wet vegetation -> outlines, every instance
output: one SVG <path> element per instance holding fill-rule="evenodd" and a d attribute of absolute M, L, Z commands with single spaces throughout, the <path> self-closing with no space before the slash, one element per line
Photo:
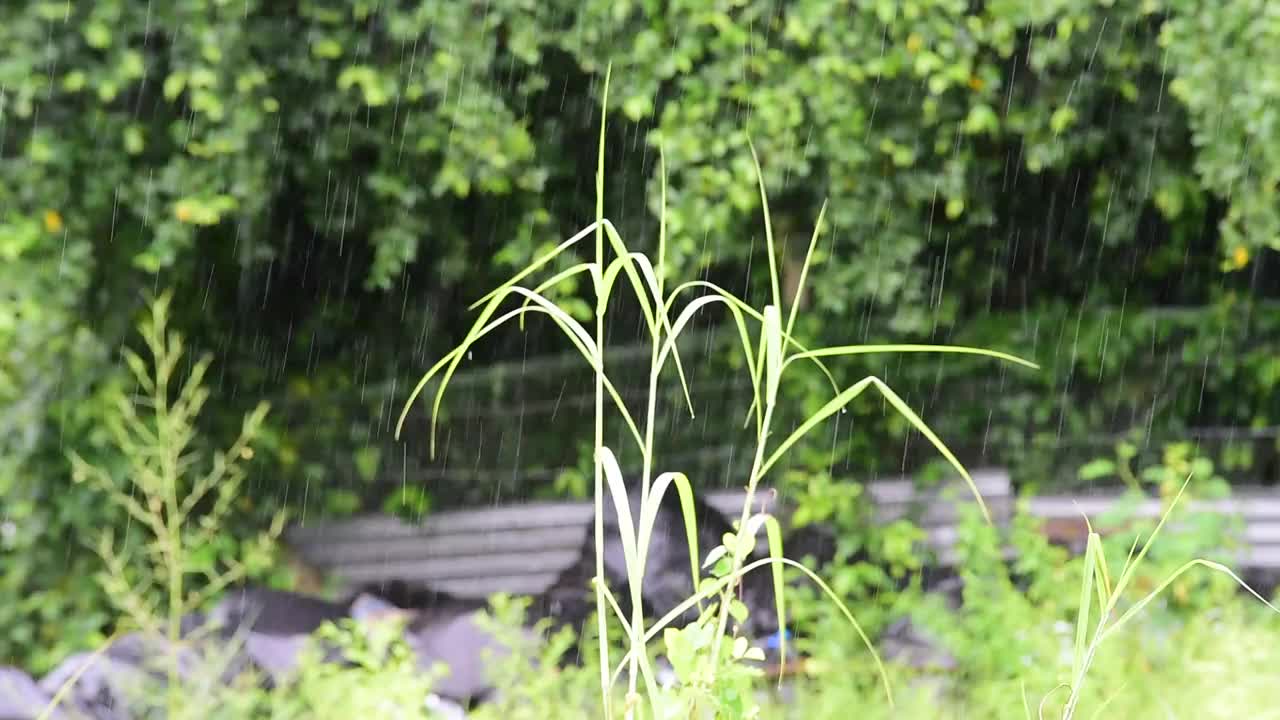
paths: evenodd
<path fill-rule="evenodd" d="M 1262 0 L 1201 4 L 1079 0 L 1048 3 L 749 1 L 732 2 L 156 2 L 43 0 L 0 8 L 0 660 L 0 709 L 28 674 L 67 711 L 95 683 L 133 672 L 129 717 L 448 717 L 471 699 L 470 717 L 894 717 L 1266 717 L 1280 635 L 1266 576 L 1239 579 L 1240 529 L 1198 504 L 1246 485 L 1271 490 L 1280 474 L 1280 141 L 1279 20 Z M 428 525 L 436 511 L 547 499 L 584 499 L 594 512 L 580 561 L 538 597 L 453 598 L 422 587 L 398 596 L 383 585 L 345 596 L 306 581 L 281 538 L 288 524 L 377 512 Z M 995 523 L 968 472 L 979 465 L 1007 467 L 1020 495 L 1113 488 L 1129 493 L 1111 518 L 1089 517 L 1072 554 L 1024 511 Z M 895 474 L 960 491 L 964 513 L 945 580 L 910 520 L 876 524 L 859 482 Z M 244 587 L 276 587 L 336 599 L 289 631 L 225 612 Z M 700 504 L 706 491 L 746 487 L 744 507 L 723 521 Z M 434 670 L 444 637 L 475 651 Z M 763 487 L 789 506 L 786 518 L 759 510 Z M 1135 511 L 1141 497 L 1159 502 L 1157 518 Z M 294 621 L 307 601 L 282 595 Z"/>

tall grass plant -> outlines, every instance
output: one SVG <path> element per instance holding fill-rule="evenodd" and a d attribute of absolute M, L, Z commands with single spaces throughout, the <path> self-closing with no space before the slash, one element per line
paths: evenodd
<path fill-rule="evenodd" d="M 768 566 L 772 570 L 779 621 L 786 618 L 782 568 L 793 567 L 808 576 L 838 608 L 867 647 L 880 672 L 886 697 L 892 702 L 890 681 L 872 644 L 848 608 L 812 570 L 783 556 L 779 526 L 775 518 L 754 510 L 755 493 L 762 479 L 810 432 L 868 390 L 873 390 L 932 444 L 968 484 L 985 517 L 990 516 L 967 470 L 928 425 L 885 383 L 872 375 L 843 388 L 823 363 L 824 359 L 873 353 L 958 353 L 980 355 L 1034 368 L 1035 364 L 1008 354 L 976 348 L 929 345 L 850 345 L 809 349 L 792 334 L 799 306 L 794 300 L 784 316 L 777 252 L 763 176 L 753 147 L 751 153 L 757 177 L 770 279 L 770 302 L 758 309 L 717 284 L 696 279 L 669 287 L 666 275 L 665 155 L 656 258 L 630 249 L 603 212 L 605 129 L 602 118 L 596 174 L 597 219 L 475 303 L 480 313 L 464 340 L 430 369 L 412 391 L 397 428 L 430 381 L 439 378 L 432 407 L 431 448 L 434 454 L 436 423 L 448 381 L 476 343 L 511 320 L 522 326 L 530 315 L 545 315 L 562 332 L 595 372 L 594 506 L 596 547 L 604 546 L 603 507 L 611 501 L 619 519 L 632 611 L 626 614 L 604 581 L 603 556 L 597 552 L 595 589 L 599 638 L 606 636 L 605 622 L 618 623 L 629 642 L 624 658 L 613 664 L 606 643 L 599 643 L 600 691 L 607 702 L 615 682 L 625 674 L 626 698 L 621 711 L 625 717 L 646 716 L 747 717 L 758 711 L 742 695 L 743 662 L 763 656 L 729 621 L 743 622 L 747 610 L 733 595 L 743 574 Z M 745 422 L 755 427 L 755 450 L 735 534 L 702 556 L 697 548 L 690 479 L 678 470 L 656 472 L 655 417 L 660 381 L 669 363 L 684 389 L 689 412 L 694 413 L 676 340 L 695 317 L 712 307 L 726 310 L 736 330 L 754 398 Z M 690 566 L 696 594 L 651 625 L 640 613 L 647 551 L 659 504 L 671 489 L 679 494 L 691 551 Z M 623 402 L 605 367 L 606 318 L 618 289 L 628 290 L 641 311 L 651 350 L 647 403 L 640 417 Z M 774 416 L 783 379 L 804 365 L 816 368 L 831 384 L 832 398 L 791 432 L 775 436 Z M 642 460 L 638 516 L 631 515 L 626 483 L 613 450 L 604 444 L 606 407 L 623 423 Z M 593 333 L 547 296 L 558 284 L 586 274 L 595 293 Z M 656 682 L 649 645 L 661 632 L 682 684 L 678 692 L 664 691 Z M 594 261 L 576 263 L 538 282 L 539 272 L 593 237 Z M 801 298 L 824 222 L 825 206 L 816 219 L 794 297 Z M 687 628 L 672 628 L 672 621 L 694 606 L 702 608 L 700 619 Z M 769 548 L 769 558 L 747 563 L 763 532 Z M 607 107 L 609 72 L 605 73 L 602 102 Z M 641 685 L 649 705 L 641 712 Z M 606 703 L 606 717 L 613 717 L 616 708 Z M 516 307 L 499 312 L 511 300 Z"/>

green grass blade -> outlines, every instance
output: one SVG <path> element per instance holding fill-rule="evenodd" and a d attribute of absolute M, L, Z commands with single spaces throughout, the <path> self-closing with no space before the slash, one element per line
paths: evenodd
<path fill-rule="evenodd" d="M 885 344 L 883 345 L 860 345 L 827 347 L 814 350 L 797 352 L 788 358 L 787 363 L 799 360 L 826 357 L 886 353 L 943 353 L 976 355 L 1003 360 L 1034 369 L 1040 369 L 1038 364 L 1007 353 L 965 346 L 930 345 L 924 344 Z"/>
<path fill-rule="evenodd" d="M 1102 716 L 1104 711 L 1118 698 L 1128 684 L 1128 680 L 1125 680 L 1116 690 L 1106 697 L 1100 705 L 1094 712 L 1091 717 L 1094 720 Z"/>
<path fill-rule="evenodd" d="M 657 515 L 666 492 L 673 485 L 677 488 L 689 551 L 693 587 L 697 588 L 700 581 L 699 559 L 700 557 L 697 538 L 696 513 L 691 485 L 687 476 L 679 472 L 664 472 L 655 479 L 650 492 L 650 501 L 641 511 L 639 530 L 639 546 L 647 547 Z"/>
<path fill-rule="evenodd" d="M 666 357 L 676 349 L 679 336 L 698 311 L 710 305 L 717 303 L 727 304 L 723 298 L 713 295 L 707 295 L 694 300 L 685 307 L 677 317 L 667 337 L 663 343 L 657 356 L 659 367 L 664 362 Z"/>
<path fill-rule="evenodd" d="M 646 291 L 644 284 L 636 268 L 633 254 L 628 249 L 611 222 L 606 219 L 603 223 L 607 238 L 618 259 L 614 262 L 621 261 L 622 268 L 631 283 L 634 292 L 639 303 L 647 325 L 652 332 L 657 328 L 658 324 L 650 296 Z M 604 296 L 609 295 L 609 287 L 602 290 Z M 661 304 L 661 299 L 657 298 L 656 302 Z"/>
<path fill-rule="evenodd" d="M 784 453 L 788 450 L 806 434 L 815 427 L 840 410 L 847 404 L 858 396 L 871 384 L 872 378 L 868 377 L 839 393 L 829 401 L 817 412 L 810 416 L 780 444 L 762 465 L 759 474 L 763 478 Z"/>
<path fill-rule="evenodd" d="M 748 135 L 747 141 L 757 178 L 765 228 L 766 244 L 769 262 L 771 289 L 774 306 L 780 308 L 782 302 L 775 244 L 768 200 L 762 169 L 754 145 Z"/>
<path fill-rule="evenodd" d="M 878 378 L 871 376 L 873 384 L 898 412 L 919 432 L 927 438 L 935 448 L 964 479 L 980 508 L 988 524 L 994 524 L 989 510 L 976 484 L 969 473 L 946 445 L 920 417 L 886 384 Z"/>
<path fill-rule="evenodd" d="M 647 545 L 638 545 L 636 529 L 624 480 L 615 456 L 609 448 L 601 446 L 597 450 L 597 460 L 604 475 L 617 514 L 633 607 L 638 607 L 642 591 Z M 659 697 L 656 684 L 647 654 L 633 655 L 635 666 L 639 671 L 651 699 L 656 705 Z M 645 642 L 640 632 L 644 629 L 631 624 L 627 635 L 633 647 L 643 646 Z"/>
<path fill-rule="evenodd" d="M 432 366 L 422 377 L 412 390 L 397 420 L 395 434 L 396 440 L 400 438 L 407 416 L 413 405 L 434 376 L 457 356 L 464 352 L 464 346 L 460 345 L 445 355 Z"/>
<path fill-rule="evenodd" d="M 595 179 L 596 201 L 596 234 L 595 238 L 596 242 L 595 250 L 597 264 L 603 267 L 603 249 L 604 241 L 602 229 L 602 224 L 604 220 L 604 192 L 606 132 L 609 88 L 611 80 L 611 61 L 607 66 L 603 84 L 601 102 L 601 118 L 598 142 L 597 166 Z"/>
<path fill-rule="evenodd" d="M 590 358 L 599 356 L 600 351 L 590 333 L 575 319 L 554 303 L 541 294 L 520 286 L 509 287 L 508 292 L 523 296 L 528 301 L 541 308 L 557 322 L 565 332 L 580 348 L 585 349 L 584 355 Z"/>
<path fill-rule="evenodd" d="M 740 310 L 744 314 L 763 324 L 763 314 L 740 299 L 735 295 L 714 283 L 703 280 L 694 280 L 681 283 L 669 296 L 667 302 L 672 305 L 679 295 L 687 291 L 699 288 L 708 289 L 720 295 Z M 819 358 L 810 358 L 824 375 L 834 391 L 838 391 L 840 387 L 831 372 Z M 782 336 L 788 346 L 793 346 L 799 351 L 803 352 L 809 349 L 787 333 Z"/>
<path fill-rule="evenodd" d="M 1122 567 L 1121 575 L 1123 576 L 1124 572 L 1133 562 L 1135 553 L 1140 539 L 1138 535 L 1135 534 L 1133 541 L 1128 552 L 1124 563 Z"/>
<path fill-rule="evenodd" d="M 1098 643 L 1120 629 L 1137 615 L 1140 611 L 1183 574 L 1195 567 L 1201 566 L 1226 575 L 1233 579 L 1239 586 L 1274 612 L 1280 613 L 1280 609 L 1262 596 L 1229 568 L 1220 563 L 1205 559 L 1197 558 L 1186 563 L 1168 577 L 1153 590 L 1132 606 L 1113 623 L 1108 626 L 1102 634 Z"/>
<path fill-rule="evenodd" d="M 1094 578 L 1097 572 L 1096 557 L 1099 547 L 1097 540 L 1100 539 L 1096 533 L 1089 533 L 1084 564 L 1084 575 L 1080 595 L 1080 603 L 1077 614 L 1072 660 L 1072 685 L 1078 687 L 1081 679 L 1086 653 L 1087 630 L 1093 593 Z M 1100 606 L 1099 611 L 1103 611 L 1106 606 Z"/>
<path fill-rule="evenodd" d="M 756 433 L 759 437 L 763 432 L 766 403 L 761 391 L 761 382 L 765 380 L 767 360 L 766 356 L 768 351 L 766 334 L 763 329 L 763 317 L 762 322 L 762 328 L 757 343 L 756 351 L 757 363 L 751 378 L 753 392 L 751 404 L 747 411 L 747 415 L 744 419 L 743 427 L 745 428 L 754 414 L 756 421 Z"/>
<path fill-rule="evenodd" d="M 599 345 L 603 345 L 605 340 L 604 324 L 606 305 L 600 292 L 604 262 L 603 234 L 600 228 L 604 218 L 604 158 L 608 103 L 608 93 L 612 66 L 610 61 L 606 68 L 601 106 L 601 115 L 596 180 L 596 229 L 595 237 L 596 297 L 596 334 Z M 606 720 L 611 720 L 612 716 L 608 679 L 608 657 L 607 626 L 603 596 L 598 590 L 596 594 L 599 663 L 600 667 L 602 700 L 604 704 Z M 603 587 L 604 566 L 603 557 L 603 529 L 602 506 L 604 490 L 601 466 L 598 461 L 594 465 L 594 532 L 596 544 L 596 565 L 597 575 L 600 579 L 597 587 Z M 605 377 L 603 355 L 595 371 L 594 434 L 593 442 L 597 452 L 603 445 L 604 424 L 602 391 Z"/>
<path fill-rule="evenodd" d="M 604 595 L 607 602 L 613 611 L 625 633 L 628 637 L 632 635 L 632 630 L 629 619 L 625 615 L 615 597 L 606 584 L 601 581 L 599 584 L 601 591 Z M 616 682 L 616 675 L 614 679 Z"/>
<path fill-rule="evenodd" d="M 439 412 L 445 390 L 466 352 L 478 339 L 478 332 L 493 315 L 508 293 L 515 292 L 537 299 L 542 299 L 545 304 L 550 304 L 542 296 L 532 294 L 527 290 L 515 285 L 509 281 L 498 294 L 494 294 L 485 305 L 457 352 L 449 363 L 432 405 L 430 447 L 430 457 L 434 458 L 435 452 Z M 575 327 L 581 331 L 581 326 L 558 307 L 551 314 L 554 319 L 561 317 L 568 320 L 569 325 L 556 321 L 573 340 Z M 589 341 L 585 347 L 594 348 L 594 344 Z"/>
<path fill-rule="evenodd" d="M 779 685 L 782 681 L 782 677 L 785 673 L 787 654 L 785 589 L 782 563 L 776 561 L 783 559 L 783 542 L 781 528 L 776 518 L 772 516 L 767 516 L 765 525 L 770 556 L 775 561 L 771 566 L 775 600 L 775 610 L 778 624 L 780 660 L 780 666 Z"/>
<path fill-rule="evenodd" d="M 762 328 L 765 353 L 763 365 L 766 373 L 765 384 L 766 389 L 765 399 L 768 406 L 776 405 L 784 362 L 781 320 L 779 306 L 771 305 L 765 307 L 764 318 Z"/>
<path fill-rule="evenodd" d="M 434 459 L 439 410 L 444 391 L 466 352 L 476 340 L 479 332 L 486 324 L 496 311 L 504 296 L 500 294 L 492 297 L 485 305 L 463 342 L 452 352 L 446 356 L 447 360 L 441 385 L 432 404 L 429 452 Z M 411 395 L 411 401 L 416 398 L 418 392 L 425 386 L 429 376 L 424 376 Z M 410 403 L 407 403 L 401 415 L 401 424 L 406 416 Z"/>
<path fill-rule="evenodd" d="M 414 389 L 401 414 L 397 424 L 396 437 L 398 438 L 413 402 L 441 367 L 464 353 L 481 338 L 512 319 L 531 312 L 549 315 L 561 328 L 592 369 L 597 369 L 598 365 L 595 355 L 595 343 L 585 332 L 577 333 L 562 321 L 567 319 L 568 323 L 577 324 L 573 319 L 548 300 L 522 287 L 508 288 L 508 293 L 523 295 L 528 303 L 532 303 L 533 307 L 523 307 L 509 311 L 473 333 L 471 342 L 462 344 L 439 361 L 422 379 Z M 607 376 L 603 379 L 604 387 L 638 446 L 643 447 L 643 441 L 634 419 L 613 382 Z M 437 391 L 437 407 L 445 388 L 444 382 Z M 433 434 L 435 430 L 436 408 L 433 412 Z"/>
<path fill-rule="evenodd" d="M 820 209 L 801 269 L 800 276 L 798 280 L 795 295 L 792 300 L 785 332 L 788 336 L 792 335 L 795 322 L 800 304 L 800 299 L 803 295 L 808 273 L 819 235 L 821 231 L 827 207 L 828 201 L 824 199 Z"/>
<path fill-rule="evenodd" d="M 790 448 L 812 429 L 840 410 L 869 386 L 875 386 L 901 416 L 919 432 L 929 440 L 939 452 L 963 478 L 974 496 L 988 524 L 992 524 L 991 515 L 972 477 L 946 445 L 928 426 L 888 385 L 874 376 L 869 376 L 840 393 L 804 422 L 778 446 L 762 466 L 759 474 L 762 478 Z"/>
<path fill-rule="evenodd" d="M 718 291 L 711 295 L 697 298 L 684 308 L 674 324 L 670 326 L 666 343 L 660 353 L 659 367 L 668 352 L 676 352 L 675 339 L 682 331 L 691 318 L 690 307 L 701 308 L 712 302 L 706 298 L 715 298 L 721 301 L 729 311 L 739 334 L 748 371 L 753 381 L 753 389 L 758 393 L 757 355 L 752 349 L 750 333 L 743 315 L 743 304 L 726 291 Z M 688 397 L 686 388 L 686 398 L 691 414 L 694 413 L 691 401 Z M 667 345 L 672 346 L 668 350 Z M 685 318 L 682 323 L 681 318 Z"/>
<path fill-rule="evenodd" d="M 597 460 L 600 464 L 617 514 L 625 563 L 629 574 L 642 571 L 642 560 L 637 547 L 637 534 L 624 479 L 615 456 L 608 447 L 599 447 L 597 451 Z M 641 578 L 631 577 L 632 589 L 638 589 L 636 582 Z"/>
<path fill-rule="evenodd" d="M 1039 704 L 1037 714 L 1039 720 L 1044 720 L 1044 715 L 1045 705 L 1052 696 L 1062 690 L 1070 690 L 1071 686 L 1066 683 L 1059 683 L 1044 696 Z"/>
<path fill-rule="evenodd" d="M 649 283 L 655 302 L 655 310 L 659 324 L 667 333 L 671 333 L 672 325 L 670 319 L 668 307 L 663 301 L 662 290 L 662 284 L 658 271 L 652 264 L 647 256 L 639 253 L 633 253 L 634 260 L 640 272 Z M 681 357 L 678 351 L 672 355 L 687 407 L 693 414 L 693 405 L 686 375 Z M 660 333 L 654 333 L 655 342 L 660 337 Z"/>
<path fill-rule="evenodd" d="M 1169 507 L 1162 515 L 1155 528 L 1145 542 L 1136 557 L 1133 558 L 1131 563 L 1128 562 L 1118 581 L 1113 596 L 1112 606 L 1107 608 L 1107 614 L 1114 608 L 1114 603 L 1123 592 L 1134 575 L 1136 568 L 1140 565 L 1160 531 L 1178 503 L 1193 476 L 1188 475 Z"/>
<path fill-rule="evenodd" d="M 668 333 L 672 333 L 668 307 L 662 300 L 660 284 L 655 270 L 648 257 L 641 253 L 627 251 L 626 255 L 614 260 L 606 273 L 604 284 L 606 294 L 610 293 L 617 274 L 631 265 L 638 269 L 638 273 L 648 284 L 648 288 L 653 294 L 655 311 L 654 322 L 649 328 L 652 341 L 657 343 L 661 336 L 661 329 L 665 329 Z M 687 405 L 692 415 L 693 405 L 686 375 L 678 350 L 672 357 Z M 638 284 L 633 282 L 633 287 L 638 294 L 643 294 L 643 283 Z M 660 362 L 657 367 L 663 367 Z"/>
<path fill-rule="evenodd" d="M 507 288 L 511 292 L 526 296 L 543 313 L 547 314 L 563 331 L 591 367 L 602 374 L 605 392 L 612 398 L 613 402 L 636 443 L 637 447 L 644 448 L 644 439 L 621 394 L 604 372 L 604 359 L 596 349 L 595 342 L 585 328 L 553 302 L 523 287 Z"/>
<path fill-rule="evenodd" d="M 668 181 L 665 155 L 665 143 L 659 142 L 659 157 L 660 199 L 658 255 L 657 270 L 658 297 L 662 299 L 665 283 L 667 238 L 666 222 Z"/>
<path fill-rule="evenodd" d="M 551 301 L 523 287 L 517 286 L 509 288 L 509 292 L 526 296 L 557 323 L 574 344 L 593 369 L 601 374 L 605 390 L 613 400 L 618 411 L 639 447 L 644 448 L 643 438 L 633 417 L 617 389 L 604 373 L 603 366 L 603 357 L 589 333 L 575 320 Z"/>
<path fill-rule="evenodd" d="M 473 310 L 492 300 L 494 296 L 501 294 L 509 287 L 518 284 L 526 277 L 536 272 L 549 263 L 566 250 L 577 244 L 590 235 L 594 231 L 598 231 L 603 221 L 601 217 L 561 243 L 555 248 L 540 256 L 518 273 L 499 286 L 470 305 L 468 309 Z"/>
<path fill-rule="evenodd" d="M 545 295 L 546 291 L 567 279 L 582 272 L 590 272 L 594 269 L 594 264 L 585 262 L 577 264 L 558 273 L 539 284 L 533 288 L 533 292 L 541 295 Z M 529 299 L 522 301 L 522 306 L 528 305 Z M 524 329 L 523 318 L 519 327 L 523 331 Z"/>
<path fill-rule="evenodd" d="M 1095 588 L 1097 592 L 1100 613 L 1110 605 L 1111 587 L 1108 569 L 1100 535 L 1091 532 L 1090 540 L 1097 548 L 1094 554 L 1096 575 Z M 1093 537 L 1098 538 L 1093 541 Z"/>

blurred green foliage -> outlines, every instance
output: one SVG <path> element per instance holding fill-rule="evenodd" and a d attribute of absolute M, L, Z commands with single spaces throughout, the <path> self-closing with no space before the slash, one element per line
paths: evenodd
<path fill-rule="evenodd" d="M 957 360 L 839 363 L 845 380 L 873 371 L 894 385 L 966 459 L 1008 463 L 1021 481 L 1052 482 L 1139 428 L 1139 452 L 1204 425 L 1243 428 L 1219 446 L 1222 469 L 1275 473 L 1280 374 L 1277 264 L 1280 164 L 1275 8 L 1262 0 L 1157 3 L 1149 0 L 778 2 L 457 1 L 179 0 L 171 3 L 36 1 L 0 7 L 0 414 L 0 662 L 48 659 L 88 641 L 104 624 L 88 530 L 121 525 L 125 518 L 72 483 L 64 448 L 74 447 L 97 465 L 113 463 L 104 422 L 113 393 L 133 389 L 118 360 L 148 288 L 174 288 L 174 321 L 195 348 L 218 353 L 206 434 L 232 437 L 244 412 L 262 398 L 276 407 L 260 441 L 265 468 L 245 484 L 245 517 L 264 524 L 278 503 L 315 513 L 378 507 L 416 515 L 442 503 L 542 491 L 508 469 L 484 481 L 386 493 L 376 483 L 430 467 L 419 444 L 393 445 L 389 434 L 408 382 L 466 331 L 465 306 L 512 269 L 592 219 L 598 71 L 613 62 L 606 213 L 638 248 L 654 240 L 658 146 L 665 148 L 670 180 L 668 233 L 677 276 L 703 271 L 735 288 L 760 277 L 762 242 L 746 137 L 759 147 L 790 274 L 825 197 L 834 231 L 821 248 L 801 332 L 825 343 L 929 338 L 1015 351 L 1045 364 L 1043 373 L 992 376 L 989 367 Z M 485 458 L 551 471 L 577 461 L 578 446 L 564 441 L 578 413 L 561 402 L 568 380 L 529 395 L 508 376 L 480 388 L 445 460 L 451 468 Z M 829 437 L 804 450 L 800 466 L 839 474 L 921 467 L 906 428 L 870 404 L 858 404 Z M 534 333 L 490 346 L 476 362 L 519 359 L 550 349 L 549 334 Z M 827 392 L 818 380 L 794 399 L 801 413 Z"/>

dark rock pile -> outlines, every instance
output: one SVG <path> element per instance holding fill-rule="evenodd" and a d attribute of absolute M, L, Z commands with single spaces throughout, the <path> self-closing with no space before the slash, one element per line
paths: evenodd
<path fill-rule="evenodd" d="M 475 622 L 475 609 L 464 603 L 449 609 L 450 616 L 423 623 L 419 613 L 396 607 L 377 596 L 362 592 L 344 604 L 291 593 L 257 588 L 244 588 L 231 592 L 207 616 L 193 615 L 184 620 L 182 641 L 175 645 L 162 638 L 139 633 L 124 635 L 96 653 L 76 653 L 38 681 L 15 668 L 0 668 L 0 720 L 34 720 L 58 697 L 49 720 L 131 720 L 145 714 L 152 699 L 138 689 L 164 687 L 167 663 L 176 660 L 177 676 L 184 682 L 194 682 L 211 673 L 225 684 L 253 670 L 268 688 L 278 683 L 297 667 L 305 648 L 313 641 L 311 634 L 326 622 L 351 619 L 361 623 L 377 623 L 395 615 L 407 620 L 404 637 L 424 672 L 437 662 L 449 663 L 452 673 L 436 682 L 436 694 L 424 700 L 435 705 L 441 717 L 462 717 L 462 703 L 490 692 L 478 660 L 486 649 L 503 651 Z M 325 660 L 341 663 L 341 655 L 331 648 Z"/>

